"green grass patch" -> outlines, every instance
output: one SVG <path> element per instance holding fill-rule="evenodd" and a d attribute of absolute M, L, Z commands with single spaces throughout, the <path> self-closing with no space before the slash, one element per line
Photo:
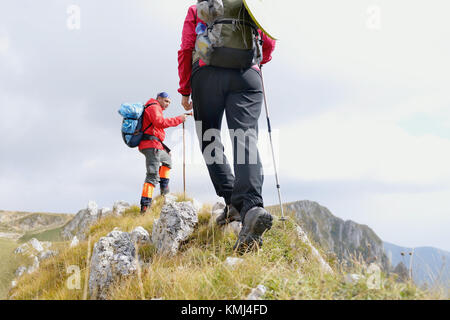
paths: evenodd
<path fill-rule="evenodd" d="M 38 232 L 34 233 L 33 232 L 29 232 L 22 236 L 19 240 L 20 244 L 28 241 L 33 238 L 35 238 L 40 241 L 48 241 L 55 242 L 62 241 L 61 232 L 63 228 L 62 226 L 57 228 L 56 228 Z"/>

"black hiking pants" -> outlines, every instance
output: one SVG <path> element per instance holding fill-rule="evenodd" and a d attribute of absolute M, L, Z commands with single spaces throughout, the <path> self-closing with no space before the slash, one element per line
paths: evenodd
<path fill-rule="evenodd" d="M 262 82 L 261 74 L 253 68 L 242 70 L 205 66 L 194 69 L 191 80 L 193 106 L 196 123 L 196 129 L 204 159 L 217 195 L 224 198 L 227 204 L 231 204 L 241 213 L 242 219 L 249 209 L 255 206 L 263 207 L 262 188 L 264 178 L 262 166 L 257 146 L 258 132 L 258 121 L 261 111 L 263 99 Z M 233 158 L 234 176 L 226 157 L 220 134 L 222 119 L 225 114 L 233 147 Z"/>

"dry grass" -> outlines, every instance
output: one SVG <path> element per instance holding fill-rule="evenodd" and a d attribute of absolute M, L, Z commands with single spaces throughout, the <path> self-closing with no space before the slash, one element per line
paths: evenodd
<path fill-rule="evenodd" d="M 150 299 L 155 298 L 174 299 L 244 299 L 257 284 L 264 284 L 268 289 L 265 299 L 427 299 L 440 297 L 418 289 L 414 285 L 395 282 L 395 278 L 381 274 L 381 288 L 370 290 L 365 279 L 355 284 L 345 284 L 344 277 L 345 271 L 337 264 L 333 257 L 327 258 L 335 271 L 335 275 L 321 274 L 318 263 L 311 255 L 309 249 L 298 238 L 292 218 L 283 224 L 276 219 L 273 228 L 264 235 L 264 244 L 261 250 L 241 256 L 234 253 L 232 249 L 236 237 L 232 232 L 216 226 L 210 215 L 210 207 L 205 205 L 199 215 L 199 226 L 188 241 L 182 245 L 179 253 L 174 257 L 168 257 L 157 254 L 155 248 L 151 245 L 142 246 L 138 250 L 145 264 L 140 271 L 140 276 L 131 277 L 116 284 L 110 293 L 110 299 Z M 73 248 L 64 247 L 59 255 L 46 261 L 38 272 L 21 278 L 17 287 L 9 293 L 15 299 L 83 299 L 83 286 L 86 282 L 87 270 L 88 240 Z M 154 220 L 158 217 L 164 199 L 157 197 L 148 215 L 140 216 L 138 206 L 133 207 L 125 213 L 123 217 L 106 217 L 90 228 L 91 248 L 98 239 L 117 227 L 124 231 L 130 231 L 137 226 L 142 226 L 151 233 Z M 66 283 L 71 274 L 66 271 L 70 265 L 79 266 L 81 273 L 81 287 L 77 289 L 69 289 Z M 228 255 L 244 258 L 241 263 L 232 268 L 223 263 Z M 367 266 L 355 264 L 353 272 L 364 273 Z"/>

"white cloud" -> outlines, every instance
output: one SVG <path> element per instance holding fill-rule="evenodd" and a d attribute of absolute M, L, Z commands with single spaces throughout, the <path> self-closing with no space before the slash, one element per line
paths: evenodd
<path fill-rule="evenodd" d="M 355 114 L 341 110 L 337 110 L 315 117 L 299 121 L 295 126 L 284 127 L 280 129 L 281 138 L 280 150 L 282 162 L 281 167 L 284 173 L 302 179 L 314 180 L 341 179 L 366 179 L 389 183 L 413 183 L 418 184 L 441 183 L 447 185 L 450 180 L 450 140 L 430 135 L 412 136 L 397 126 L 395 121 L 372 119 L 371 115 Z"/>
<path fill-rule="evenodd" d="M 5 31 L 0 30 L 0 54 L 4 54 L 9 50 L 10 46 L 10 44 L 9 39 Z"/>

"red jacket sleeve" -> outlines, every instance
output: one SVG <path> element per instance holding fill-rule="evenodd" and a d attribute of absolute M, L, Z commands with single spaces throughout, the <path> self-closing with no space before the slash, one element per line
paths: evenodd
<path fill-rule="evenodd" d="M 192 53 L 195 47 L 196 35 L 195 29 L 196 25 L 196 5 L 192 5 L 189 9 L 183 26 L 181 47 L 178 53 L 178 60 L 179 86 L 178 92 L 183 95 L 191 95 L 190 78 L 192 70 Z"/>
<path fill-rule="evenodd" d="M 268 37 L 267 35 L 260 31 L 261 35 L 262 33 L 263 45 L 263 59 L 261 63 L 261 65 L 268 63 L 272 58 L 272 53 L 274 50 L 276 41 Z"/>
<path fill-rule="evenodd" d="M 164 118 L 160 108 L 148 108 L 149 116 L 150 116 L 150 120 L 153 126 L 157 128 L 164 129 L 170 127 L 175 127 L 182 123 L 184 119 L 180 116 L 172 118 Z"/>

